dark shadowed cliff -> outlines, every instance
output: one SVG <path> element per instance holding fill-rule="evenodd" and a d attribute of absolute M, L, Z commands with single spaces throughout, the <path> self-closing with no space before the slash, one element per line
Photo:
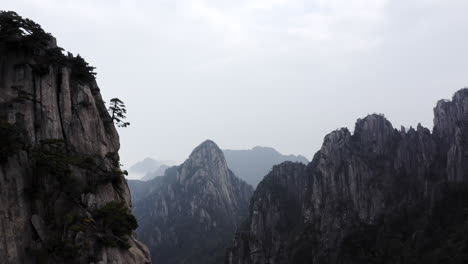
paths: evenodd
<path fill-rule="evenodd" d="M 337 130 L 326 136 L 322 147 L 307 167 L 291 163 L 279 164 L 258 186 L 251 201 L 248 221 L 236 235 L 231 248 L 227 252 L 226 263 L 232 264 L 329 263 L 465 263 L 468 259 L 467 249 L 468 241 L 468 187 L 468 88 L 455 93 L 451 101 L 445 100 L 439 101 L 434 109 L 434 127 L 432 131 L 419 125 L 415 128 L 397 130 L 381 115 L 370 115 L 357 121 L 353 135 L 345 128 Z"/>
<path fill-rule="evenodd" d="M 222 152 L 214 142 L 206 141 L 193 150 L 189 158 L 181 165 L 167 169 L 165 175 L 134 187 L 139 188 L 140 194 L 134 211 L 139 221 L 140 226 L 137 231 L 140 239 L 146 243 L 150 249 L 153 259 L 156 263 L 173 264 L 177 263 L 206 264 L 222 263 L 225 248 L 240 223 L 247 215 L 249 201 L 253 191 L 252 187 L 237 177 L 229 170 Z M 138 180 L 131 183 L 138 185 Z"/>
<path fill-rule="evenodd" d="M 135 239 L 132 233 L 137 224 L 130 211 L 131 201 L 126 181 L 119 167 L 119 136 L 104 104 L 91 67 L 80 57 L 62 54 L 62 50 L 55 45 L 55 39 L 32 21 L 23 19 L 12 12 L 0 12 L 0 238 L 0 263 L 150 263 L 149 253 L 144 245 Z"/>

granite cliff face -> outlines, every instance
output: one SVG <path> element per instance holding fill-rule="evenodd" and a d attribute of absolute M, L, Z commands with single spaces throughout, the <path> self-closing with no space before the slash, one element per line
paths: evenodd
<path fill-rule="evenodd" d="M 150 249 L 155 262 L 168 264 L 177 263 L 198 263 L 202 264 L 219 263 L 223 261 L 224 248 L 232 234 L 240 223 L 247 215 L 249 200 L 253 192 L 253 188 L 235 176 L 228 168 L 222 152 L 213 141 L 205 141 L 194 150 L 186 161 L 181 165 L 167 169 L 165 175 L 146 182 L 147 190 L 139 190 L 144 193 L 135 204 L 134 211 L 139 221 L 140 226 L 137 231 L 140 239 L 146 243 Z"/>
<path fill-rule="evenodd" d="M 98 86 L 94 80 L 81 75 L 80 68 L 73 64 L 80 58 L 53 53 L 59 50 L 53 38 L 32 21 L 26 20 L 11 12 L 1 12 L 0 17 L 0 216 L 0 259 L 6 263 L 150 263 L 149 253 L 144 245 L 135 239 L 131 232 L 136 226 L 130 212 L 131 203 L 129 189 L 118 162 L 119 137 L 102 99 Z M 114 225 L 121 224 L 121 228 Z"/>
<path fill-rule="evenodd" d="M 432 131 L 419 125 L 415 128 L 396 130 L 382 115 L 370 115 L 357 121 L 353 135 L 345 128 L 334 131 L 325 137 L 323 145 L 307 168 L 286 163 L 279 165 L 259 184 L 252 199 L 247 223 L 236 235 L 232 246 L 226 253 L 226 264 L 282 263 L 443 263 L 462 263 L 468 259 L 466 252 L 468 224 L 466 210 L 468 206 L 467 170 L 468 154 L 468 89 L 463 89 L 455 94 L 452 100 L 439 101 L 434 110 L 434 127 Z M 274 193 L 279 199 L 270 199 Z"/>

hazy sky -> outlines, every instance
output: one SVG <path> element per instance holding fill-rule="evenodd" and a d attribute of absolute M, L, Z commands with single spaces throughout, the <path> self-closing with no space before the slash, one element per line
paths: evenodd
<path fill-rule="evenodd" d="M 122 163 L 127 166 L 147 156 L 159 159 L 183 161 L 195 146 L 207 138 L 212 139 L 222 148 L 240 149 L 260 145 L 273 147 L 285 154 L 303 154 L 310 159 L 319 148 L 325 135 L 335 129 L 344 126 L 353 128 L 356 119 L 370 113 L 384 113 L 395 127 L 415 125 L 419 122 L 432 128 L 432 110 L 437 100 L 450 97 L 458 89 L 468 84 L 468 0 L 288 0 L 98 0 L 0 0 L 0 9 L 12 10 L 39 23 L 57 38 L 59 45 L 72 52 L 80 54 L 97 68 L 98 79 L 104 98 L 118 97 L 126 102 L 131 126 L 120 130 Z"/>

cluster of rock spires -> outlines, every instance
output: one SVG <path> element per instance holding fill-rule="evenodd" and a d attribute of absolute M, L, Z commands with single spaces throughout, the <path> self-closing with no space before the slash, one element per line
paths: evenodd
<path fill-rule="evenodd" d="M 74 62 L 84 62 L 81 58 L 61 55 L 53 37 L 43 32 L 40 26 L 29 20 L 25 20 L 12 12 L 0 12 L 0 214 L 0 258 L 2 263 L 136 263 L 150 263 L 149 252 L 145 246 L 134 238 L 131 230 L 136 228 L 136 223 L 130 211 L 131 203 L 129 190 L 118 161 L 119 138 L 113 123 L 107 111 L 94 78 L 87 78 Z"/>
<path fill-rule="evenodd" d="M 150 249 L 153 259 L 160 263 L 171 264 L 177 263 L 214 264 L 223 262 L 225 249 L 236 229 L 247 216 L 248 204 L 253 191 L 252 187 L 237 177 L 229 170 L 222 152 L 214 142 L 208 140 L 195 148 L 187 160 L 181 165 L 167 169 L 165 175 L 146 182 L 130 181 L 135 203 L 134 211 L 139 221 L 138 236 Z"/>
<path fill-rule="evenodd" d="M 468 260 L 467 246 L 468 242 L 468 187 L 468 88 L 456 92 L 451 101 L 445 100 L 439 101 L 434 109 L 434 127 L 432 131 L 419 125 L 415 128 L 397 130 L 381 115 L 370 115 L 357 121 L 353 135 L 345 128 L 337 130 L 326 136 L 322 147 L 307 166 L 288 162 L 275 166 L 258 186 L 251 201 L 248 220 L 236 234 L 233 244 L 227 251 L 225 264 L 288 263 L 464 263 Z"/>

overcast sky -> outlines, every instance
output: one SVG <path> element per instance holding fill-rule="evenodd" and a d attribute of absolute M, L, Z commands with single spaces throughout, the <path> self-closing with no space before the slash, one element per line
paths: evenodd
<path fill-rule="evenodd" d="M 337 128 L 346 126 L 352 129 L 356 119 L 370 113 L 383 113 L 396 127 L 422 124 L 432 128 L 433 107 L 438 99 L 451 97 L 454 92 L 468 84 L 468 1 L 456 0 L 216 0 L 0 0 L 0 9 L 12 10 L 39 23 L 57 38 L 59 45 L 75 54 L 79 53 L 97 69 L 98 79 L 104 98 L 118 97 L 127 103 L 129 127 L 120 130 L 122 163 L 127 166 L 148 156 L 159 159 L 183 161 L 197 144 L 208 138 L 214 140 L 221 148 L 242 149 L 259 145 L 273 147 L 285 154 L 302 154 L 310 159 L 320 147 L 325 135 Z"/>

